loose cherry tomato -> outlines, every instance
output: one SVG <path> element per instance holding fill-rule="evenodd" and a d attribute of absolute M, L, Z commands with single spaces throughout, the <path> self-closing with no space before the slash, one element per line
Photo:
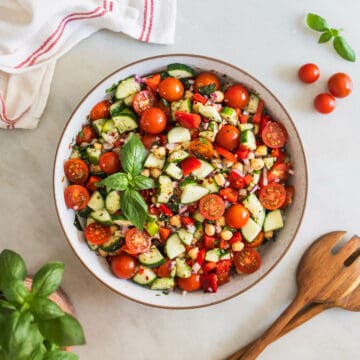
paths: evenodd
<path fill-rule="evenodd" d="M 331 113 L 335 108 L 336 101 L 334 96 L 330 94 L 326 93 L 322 93 L 318 95 L 317 95 L 314 100 L 314 106 L 317 111 L 324 114 Z"/>
<path fill-rule="evenodd" d="M 83 186 L 79 185 L 71 185 L 66 188 L 64 192 L 64 196 L 65 202 L 67 207 L 76 210 L 81 210 L 85 208 L 86 208 L 90 198 L 88 190 Z"/>
<path fill-rule="evenodd" d="M 264 233 L 261 231 L 252 242 L 248 242 L 246 241 L 244 242 L 245 246 L 245 247 L 249 247 L 254 248 L 258 247 L 263 243 L 264 237 Z"/>
<path fill-rule="evenodd" d="M 155 135 L 161 133 L 165 128 L 167 123 L 167 119 L 165 114 L 161 109 L 154 107 L 153 108 L 147 109 L 142 115 L 140 121 L 140 127 L 142 131 L 146 133 Z"/>
<path fill-rule="evenodd" d="M 247 89 L 243 86 L 239 84 L 236 84 L 231 86 L 225 91 L 224 96 L 224 103 L 228 106 L 235 108 L 243 109 L 248 105 L 249 99 L 249 94 Z"/>
<path fill-rule="evenodd" d="M 267 178 L 269 183 L 274 182 L 281 181 L 281 182 L 286 180 L 288 177 L 289 165 L 284 163 L 277 163 L 279 164 L 275 164 L 268 173 Z"/>
<path fill-rule="evenodd" d="M 255 249 L 249 248 L 245 248 L 245 249 L 239 252 L 234 252 L 233 255 L 233 261 L 238 272 L 249 274 L 250 274 L 258 270 L 261 264 L 261 258 L 257 251 Z"/>
<path fill-rule="evenodd" d="M 109 101 L 105 100 L 96 104 L 92 109 L 90 113 L 90 118 L 92 121 L 103 118 L 109 118 L 110 116 L 109 108 L 111 104 Z"/>
<path fill-rule="evenodd" d="M 97 135 L 95 131 L 91 125 L 87 125 L 83 126 L 81 131 L 78 134 L 76 138 L 76 142 L 79 146 L 82 143 L 89 143 L 94 139 L 98 136 Z"/>
<path fill-rule="evenodd" d="M 160 277 L 168 277 L 170 275 L 172 268 L 172 262 L 173 261 L 169 260 L 167 261 L 158 267 L 157 272 L 157 276 Z"/>
<path fill-rule="evenodd" d="M 212 144 L 208 139 L 204 138 L 197 138 L 193 140 L 192 140 L 190 144 L 189 149 L 194 155 L 197 155 L 206 159 L 210 159 L 213 157 L 214 153 L 214 148 Z"/>
<path fill-rule="evenodd" d="M 232 151 L 236 149 L 239 145 L 240 139 L 240 132 L 235 126 L 229 125 L 224 125 L 220 130 L 216 136 L 215 141 L 218 145 L 230 151 Z"/>
<path fill-rule="evenodd" d="M 146 252 L 150 247 L 151 243 L 151 239 L 144 233 L 140 231 L 136 228 L 131 228 L 126 232 L 125 239 L 126 245 L 129 251 L 134 254 Z"/>
<path fill-rule="evenodd" d="M 92 244 L 96 245 L 100 245 L 104 243 L 110 239 L 111 233 L 110 227 L 107 227 L 99 223 L 95 222 L 90 224 L 85 228 L 85 232 L 84 233 L 87 241 Z"/>
<path fill-rule="evenodd" d="M 119 156 L 117 153 L 113 152 L 106 152 L 100 156 L 99 163 L 99 165 L 102 171 L 109 175 L 114 173 L 120 171 L 121 168 Z"/>
<path fill-rule="evenodd" d="M 261 135 L 262 139 L 265 144 L 266 145 L 271 148 L 280 148 L 284 146 L 287 140 L 287 132 L 284 126 L 280 123 L 273 121 L 272 121 L 267 122 L 267 123 L 262 131 Z"/>
<path fill-rule="evenodd" d="M 342 98 L 347 96 L 351 93 L 352 89 L 352 81 L 350 77 L 346 74 L 344 73 L 336 73 L 329 78 L 328 83 L 328 88 L 331 94 L 336 97 L 338 98 Z"/>
<path fill-rule="evenodd" d="M 225 221 L 228 226 L 233 228 L 238 229 L 244 226 L 248 222 L 250 215 L 249 216 L 249 211 L 245 207 L 240 204 L 235 204 L 226 210 L 225 215 Z"/>
<path fill-rule="evenodd" d="M 189 292 L 199 290 L 201 287 L 200 275 L 196 274 L 192 274 L 190 277 L 186 278 L 179 278 L 177 279 L 177 283 L 182 290 Z"/>
<path fill-rule="evenodd" d="M 103 179 L 97 176 L 90 176 L 86 184 L 87 189 L 93 192 L 97 190 L 97 188 L 95 184 L 101 181 Z"/>
<path fill-rule="evenodd" d="M 299 71 L 298 72 L 298 76 L 300 80 L 306 83 L 312 83 L 316 81 L 319 77 L 320 73 L 319 69 L 317 65 L 312 63 L 308 63 L 300 67 Z"/>
<path fill-rule="evenodd" d="M 218 77 L 214 74 L 210 72 L 201 72 L 195 79 L 194 86 L 194 90 L 197 94 L 199 92 L 199 88 L 206 86 L 208 86 L 214 84 L 215 86 L 215 90 L 219 90 L 220 88 L 220 82 Z"/>
<path fill-rule="evenodd" d="M 286 197 L 284 202 L 282 206 L 280 207 L 283 209 L 290 205 L 292 203 L 295 191 L 294 187 L 290 185 L 291 186 L 286 186 L 285 189 L 286 193 Z"/>
<path fill-rule="evenodd" d="M 177 79 L 172 77 L 168 77 L 161 81 L 158 88 L 159 94 L 161 97 L 168 101 L 177 101 L 181 99 L 183 95 L 184 91 L 184 87 L 181 81 Z"/>
<path fill-rule="evenodd" d="M 274 210 L 279 208 L 284 204 L 286 196 L 286 192 L 284 187 L 280 184 L 276 183 L 271 183 L 267 185 L 262 187 L 260 191 L 259 198 L 260 201 L 264 208 L 268 210 Z"/>
<path fill-rule="evenodd" d="M 144 134 L 141 138 L 141 140 L 146 149 L 150 150 L 153 145 L 157 140 L 157 137 L 154 135 L 148 134 Z"/>
<path fill-rule="evenodd" d="M 202 215 L 208 220 L 216 220 L 220 218 L 224 213 L 225 209 L 225 204 L 223 200 L 219 195 L 213 194 L 209 194 L 204 196 L 200 199 L 199 206 L 199 210 L 201 214 Z"/>
<path fill-rule="evenodd" d="M 140 115 L 146 110 L 149 109 L 155 105 L 156 99 L 154 95 L 151 91 L 147 90 L 144 90 L 137 92 L 134 97 L 132 103 L 132 105 L 136 113 Z"/>
<path fill-rule="evenodd" d="M 122 255 L 118 255 L 111 258 L 111 269 L 115 276 L 122 279 L 128 279 L 132 278 L 135 274 L 137 269 L 137 264 L 138 266 L 137 260 L 133 257 L 129 255 L 125 254 L 120 254 Z"/>
<path fill-rule="evenodd" d="M 64 171 L 66 176 L 71 183 L 78 184 L 84 184 L 86 181 L 88 177 L 89 173 L 89 169 L 87 164 L 82 160 L 78 158 L 73 158 L 75 159 L 70 159 L 65 162 L 64 167 Z"/>

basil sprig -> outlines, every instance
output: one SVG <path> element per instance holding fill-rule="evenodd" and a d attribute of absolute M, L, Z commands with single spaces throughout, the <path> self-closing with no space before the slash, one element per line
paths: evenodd
<path fill-rule="evenodd" d="M 337 53 L 344 59 L 352 62 L 356 62 L 356 56 L 355 52 L 348 43 L 343 36 L 340 35 L 341 29 L 330 28 L 328 25 L 326 20 L 320 16 L 312 13 L 308 13 L 306 18 L 306 22 L 309 28 L 318 32 L 322 33 L 317 41 L 320 43 L 325 43 L 333 39 L 333 46 Z"/>
<path fill-rule="evenodd" d="M 121 210 L 126 218 L 131 222 L 140 230 L 142 230 L 148 217 L 148 208 L 146 202 L 138 191 L 157 187 L 154 180 L 140 174 L 144 168 L 144 164 L 146 156 L 146 149 L 136 135 L 132 134 L 126 143 L 122 148 L 120 158 L 122 167 L 125 172 L 119 172 L 111 175 L 95 185 L 101 187 L 105 186 L 109 189 L 121 191 L 120 204 Z"/>

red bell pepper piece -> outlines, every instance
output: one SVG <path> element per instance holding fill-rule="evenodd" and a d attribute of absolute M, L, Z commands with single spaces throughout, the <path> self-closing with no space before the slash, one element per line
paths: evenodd
<path fill-rule="evenodd" d="M 260 125 L 260 127 L 259 132 L 261 136 L 262 131 L 265 127 L 268 122 L 271 121 L 271 117 L 268 115 L 263 115 L 261 118 Z"/>
<path fill-rule="evenodd" d="M 245 114 L 241 114 L 240 113 L 239 118 L 240 123 L 247 123 L 248 121 L 249 115 Z"/>
<path fill-rule="evenodd" d="M 92 192 L 96 191 L 97 189 L 96 185 L 95 184 L 103 180 L 102 179 L 102 178 L 95 176 L 90 176 L 86 183 L 86 187 Z"/>
<path fill-rule="evenodd" d="M 236 161 L 235 155 L 231 152 L 217 145 L 215 145 L 215 149 L 218 153 L 220 155 L 226 159 L 227 161 L 235 163 Z"/>
<path fill-rule="evenodd" d="M 239 174 L 235 171 L 231 171 L 229 176 L 229 180 L 232 187 L 236 189 L 240 189 L 244 188 L 245 182 L 244 183 L 244 178 Z"/>
<path fill-rule="evenodd" d="M 154 91 L 156 91 L 161 81 L 161 77 L 160 74 L 155 74 L 151 76 L 146 78 L 143 80 L 146 85 L 151 89 Z"/>
<path fill-rule="evenodd" d="M 239 149 L 236 153 L 239 159 L 243 159 L 241 160 L 247 159 L 250 152 L 250 151 L 247 147 L 242 144 L 240 144 L 239 147 Z"/>
<path fill-rule="evenodd" d="M 159 229 L 159 233 L 161 241 L 164 243 L 170 235 L 171 234 L 171 230 L 167 228 L 166 228 L 163 227 Z"/>
<path fill-rule="evenodd" d="M 230 202 L 231 203 L 236 203 L 238 199 L 238 191 L 237 191 L 234 189 L 229 187 L 227 188 L 221 189 L 219 193 L 221 197 L 225 200 Z"/>
<path fill-rule="evenodd" d="M 195 221 L 190 217 L 186 216 L 182 216 L 180 220 L 181 220 L 181 224 L 184 226 L 194 225 L 195 223 Z"/>
<path fill-rule="evenodd" d="M 221 249 L 225 249 L 229 248 L 229 244 L 228 241 L 224 240 L 225 239 L 220 239 L 219 242 L 219 248 Z"/>
<path fill-rule="evenodd" d="M 201 249 L 200 249 L 198 253 L 196 262 L 201 266 L 203 265 L 205 258 L 206 250 L 207 249 L 203 248 Z"/>
<path fill-rule="evenodd" d="M 203 105 L 206 104 L 207 100 L 206 98 L 199 93 L 195 93 L 192 97 L 192 101 L 195 102 L 199 102 L 203 104 Z"/>
<path fill-rule="evenodd" d="M 202 286 L 202 287 L 205 292 L 209 292 L 214 293 L 217 291 L 218 285 L 218 279 L 216 274 L 205 274 L 201 275 L 200 279 Z"/>
<path fill-rule="evenodd" d="M 203 265 L 202 269 L 205 274 L 207 274 L 216 269 L 217 265 L 217 263 L 215 262 L 208 262 L 204 265 Z"/>
<path fill-rule="evenodd" d="M 231 264 L 230 260 L 222 260 L 218 262 L 217 265 L 215 273 L 217 276 L 218 280 L 218 284 L 221 285 L 229 281 L 229 273 Z"/>
<path fill-rule="evenodd" d="M 189 113 L 181 111 L 176 111 L 175 114 L 175 120 L 180 123 L 180 125 L 186 128 L 191 129 L 197 129 L 199 126 L 201 122 L 201 116 L 198 114 Z"/>
<path fill-rule="evenodd" d="M 158 215 L 160 214 L 160 210 L 153 205 L 151 205 L 149 209 L 149 213 L 152 215 Z"/>
<path fill-rule="evenodd" d="M 166 205 L 162 204 L 160 204 L 159 209 L 164 215 L 168 216 L 172 216 L 173 214 L 173 213 Z"/>
<path fill-rule="evenodd" d="M 264 106 L 264 101 L 260 99 L 256 112 L 252 119 L 252 122 L 255 124 L 260 124 L 263 110 Z"/>
<path fill-rule="evenodd" d="M 228 243 L 232 245 L 233 243 L 240 242 L 243 240 L 242 237 L 241 233 L 240 232 L 236 232 L 229 241 L 230 242 Z"/>
<path fill-rule="evenodd" d="M 203 240 L 204 247 L 207 249 L 213 249 L 215 246 L 216 237 L 214 236 L 209 236 L 205 234 Z"/>
<path fill-rule="evenodd" d="M 254 177 L 250 174 L 246 174 L 248 175 L 245 175 L 244 179 L 243 177 L 245 185 L 248 186 L 251 182 L 253 178 Z"/>
<path fill-rule="evenodd" d="M 193 171 L 201 167 L 201 161 L 194 157 L 189 157 L 182 161 L 181 160 L 180 166 L 183 172 L 183 175 L 186 176 L 190 174 Z"/>

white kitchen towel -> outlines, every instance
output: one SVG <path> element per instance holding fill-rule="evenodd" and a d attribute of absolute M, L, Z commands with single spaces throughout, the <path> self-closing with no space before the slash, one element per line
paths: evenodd
<path fill-rule="evenodd" d="M 0 128 L 21 128 L 32 129 L 36 127 L 46 104 L 49 93 L 56 60 L 84 38 L 101 29 L 106 29 L 117 32 L 122 32 L 140 41 L 168 44 L 173 42 L 175 30 L 176 0 L 63 0 L 59 1 L 39 0 L 0 0 Z"/>

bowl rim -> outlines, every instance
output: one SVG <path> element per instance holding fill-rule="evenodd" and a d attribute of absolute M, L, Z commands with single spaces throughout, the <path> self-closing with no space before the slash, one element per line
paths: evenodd
<path fill-rule="evenodd" d="M 308 170 L 306 156 L 304 151 L 304 147 L 295 124 L 287 110 L 274 93 L 267 88 L 262 82 L 241 68 L 230 63 L 216 58 L 203 55 L 184 53 L 172 53 L 170 54 L 165 54 L 152 56 L 140 59 L 127 64 L 115 70 L 99 81 L 86 93 L 71 113 L 62 131 L 55 153 L 53 165 L 53 197 L 55 204 L 56 213 L 65 237 L 76 256 L 87 270 L 102 284 L 116 294 L 120 295 L 130 300 L 140 304 L 156 308 L 172 310 L 185 310 L 202 308 L 218 304 L 227 301 L 236 297 L 250 289 L 256 285 L 270 274 L 276 267 L 287 253 L 294 241 L 302 223 L 307 203 L 308 191 Z M 260 277 L 250 285 L 243 289 L 225 298 L 201 305 L 186 306 L 182 307 L 176 306 L 168 306 L 153 304 L 152 303 L 135 299 L 126 294 L 115 289 L 110 286 L 88 267 L 86 263 L 82 260 L 75 250 L 71 242 L 66 233 L 65 228 L 58 210 L 57 202 L 55 194 L 55 172 L 56 160 L 58 156 L 59 147 L 63 140 L 64 134 L 67 129 L 72 118 L 82 104 L 95 89 L 108 78 L 119 72 L 139 63 L 146 61 L 162 58 L 171 58 L 173 57 L 181 57 L 198 58 L 213 61 L 233 68 L 241 72 L 262 86 L 274 99 L 282 109 L 292 124 L 300 144 L 300 151 L 304 159 L 305 171 L 305 197 L 299 221 L 292 238 L 283 252 L 270 268 Z"/>

